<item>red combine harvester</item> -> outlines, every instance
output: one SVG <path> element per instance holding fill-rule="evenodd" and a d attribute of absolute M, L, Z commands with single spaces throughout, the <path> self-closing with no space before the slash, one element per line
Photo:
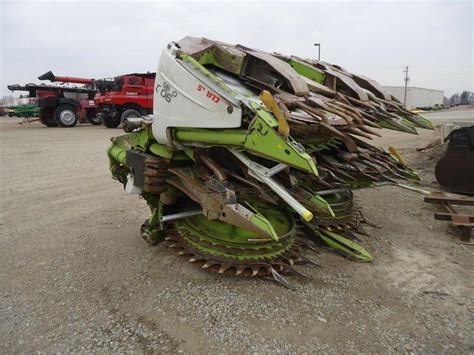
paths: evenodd
<path fill-rule="evenodd" d="M 52 82 L 83 84 L 83 86 L 67 86 L 27 84 L 25 85 L 8 85 L 8 89 L 15 91 L 25 91 L 29 92 L 29 97 L 33 97 L 37 98 L 37 103 L 40 108 L 40 113 L 39 118 L 41 123 L 49 127 L 74 127 L 78 122 L 82 123 L 89 122 L 94 125 L 100 125 L 101 121 L 97 114 L 97 106 L 94 100 L 97 92 L 94 79 L 60 76 L 56 76 L 50 71 L 38 77 L 39 80 L 48 80 Z"/>
<path fill-rule="evenodd" d="M 152 113 L 153 109 L 153 97 L 155 73 L 135 73 L 118 76 L 110 80 L 98 80 L 94 82 L 100 94 L 94 99 L 98 107 L 99 116 L 106 127 L 113 128 L 118 127 L 123 120 L 128 118 L 144 116 Z"/>

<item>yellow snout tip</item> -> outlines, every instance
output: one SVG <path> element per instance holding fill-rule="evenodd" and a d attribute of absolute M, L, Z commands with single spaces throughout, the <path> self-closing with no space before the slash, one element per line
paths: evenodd
<path fill-rule="evenodd" d="M 402 166 L 406 166 L 406 164 L 405 160 L 401 154 L 398 151 L 395 147 L 391 146 L 389 146 L 388 150 L 399 162 Z"/>
<path fill-rule="evenodd" d="M 307 210 L 305 211 L 304 211 L 302 216 L 304 220 L 308 222 L 312 220 L 313 218 L 313 213 L 308 210 Z"/>

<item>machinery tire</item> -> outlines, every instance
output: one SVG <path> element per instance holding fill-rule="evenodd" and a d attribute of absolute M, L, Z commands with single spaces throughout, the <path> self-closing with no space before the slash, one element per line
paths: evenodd
<path fill-rule="evenodd" d="M 136 118 L 141 117 L 141 115 L 137 110 L 133 109 L 128 109 L 124 111 L 121 116 L 121 121 L 124 121 L 125 119 L 132 118 Z"/>
<path fill-rule="evenodd" d="M 40 122 L 44 125 L 48 127 L 57 127 L 58 125 L 54 118 L 54 111 L 51 109 L 43 109 L 40 113 Z"/>
<path fill-rule="evenodd" d="M 98 117 L 96 112 L 94 111 L 96 110 L 87 110 L 87 118 L 88 122 L 92 124 L 93 125 L 101 125 L 102 123 L 102 121 L 100 117 Z"/>
<path fill-rule="evenodd" d="M 116 128 L 120 125 L 121 121 L 120 116 L 116 115 L 111 116 L 109 115 L 103 115 L 102 118 L 102 122 L 106 128 Z"/>
<path fill-rule="evenodd" d="M 54 113 L 54 117 L 57 124 L 61 127 L 69 128 L 73 127 L 77 124 L 78 120 L 77 112 L 74 106 L 65 104 L 67 105 L 61 105 L 57 107 Z"/>

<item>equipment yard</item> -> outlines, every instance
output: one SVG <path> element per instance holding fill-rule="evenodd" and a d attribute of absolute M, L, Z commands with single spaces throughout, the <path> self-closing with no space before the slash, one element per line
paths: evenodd
<path fill-rule="evenodd" d="M 149 210 L 144 200 L 137 202 L 138 196 L 124 193 L 121 184 L 111 182 L 106 150 L 110 143 L 108 138 L 124 133 L 99 126 L 81 125 L 73 129 L 48 128 L 38 123 L 18 125 L 21 119 L 1 118 L 0 123 L 0 159 L 2 163 L 0 178 L 0 256 L 2 263 L 0 278 L 0 353 L 102 351 L 109 352 L 146 351 L 168 353 L 351 353 L 355 352 L 374 353 L 466 353 L 474 351 L 473 280 L 474 261 L 472 245 L 459 244 L 459 235 L 447 223 L 434 220 L 435 206 L 423 202 L 423 195 L 394 187 L 384 187 L 354 192 L 367 220 L 381 228 L 366 226 L 372 237 L 361 237 L 363 244 L 375 259 L 372 263 L 357 263 L 343 258 L 328 249 L 319 248 L 320 254 L 307 250 L 305 254 L 321 264 L 322 268 L 304 264 L 299 269 L 311 278 L 292 277 L 293 290 L 254 278 L 229 277 L 205 272 L 176 255 L 164 242 L 153 248 L 143 241 L 139 229 Z M 420 130 L 418 136 L 384 131 L 384 137 L 374 140 L 380 146 L 394 145 L 423 179 L 422 188 L 438 190 L 433 173 L 436 159 L 415 150 L 433 141 L 433 131 Z M 474 119 L 474 109 L 461 111 L 449 110 L 426 115 L 435 125 L 453 118 Z"/>

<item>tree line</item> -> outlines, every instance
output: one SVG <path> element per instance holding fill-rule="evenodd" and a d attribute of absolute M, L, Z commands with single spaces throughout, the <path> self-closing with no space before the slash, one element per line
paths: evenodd
<path fill-rule="evenodd" d="M 467 105 L 474 104 L 474 93 L 469 91 L 463 91 L 460 93 L 456 93 L 451 96 L 445 100 L 450 106 L 463 105 Z"/>

